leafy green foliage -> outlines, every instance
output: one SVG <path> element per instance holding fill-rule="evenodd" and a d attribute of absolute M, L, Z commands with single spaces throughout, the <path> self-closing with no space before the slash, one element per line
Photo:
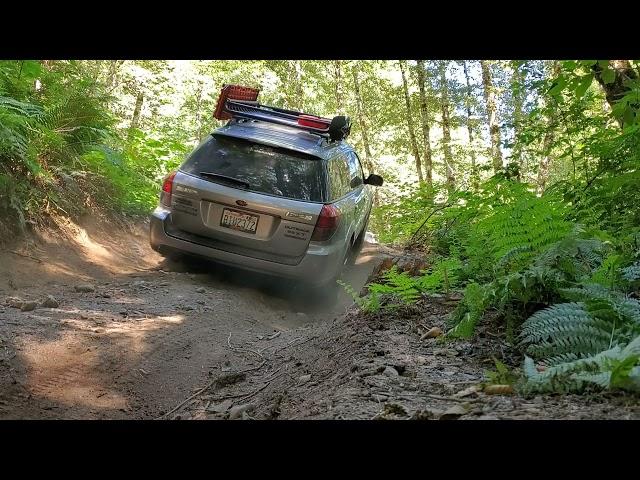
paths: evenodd
<path fill-rule="evenodd" d="M 490 299 L 488 295 L 487 288 L 475 283 L 470 283 L 465 287 L 463 299 L 451 316 L 451 320 L 454 326 L 446 335 L 450 338 L 469 338 L 473 335 L 475 327 L 488 307 Z"/>
<path fill-rule="evenodd" d="M 378 312 L 381 308 L 380 297 L 376 294 L 372 294 L 362 297 L 354 290 L 352 286 L 341 280 L 337 280 L 337 283 L 342 286 L 346 293 L 350 295 L 353 299 L 360 309 L 366 313 L 374 313 Z"/>
<path fill-rule="evenodd" d="M 517 382 L 518 378 L 511 370 L 510 368 L 498 359 L 494 358 L 495 370 L 485 372 L 486 381 L 485 383 L 489 385 L 511 385 Z"/>
<path fill-rule="evenodd" d="M 390 297 L 403 304 L 412 304 L 419 300 L 426 293 L 441 291 L 448 291 L 459 284 L 458 276 L 462 266 L 461 262 L 456 258 L 447 258 L 436 262 L 434 266 L 418 276 L 413 276 L 407 271 L 400 272 L 396 265 L 382 274 L 382 283 L 369 283 L 368 288 L 368 294 L 357 302 L 377 302 L 382 295 Z"/>
<path fill-rule="evenodd" d="M 522 388 L 524 393 L 549 392 L 567 393 L 572 392 L 580 392 L 590 389 L 623 389 L 633 391 L 640 391 L 640 367 L 638 366 L 640 358 L 640 335 L 623 347 L 619 345 L 592 355 L 556 364 L 540 371 L 536 368 L 534 360 L 529 357 L 525 357 L 524 368 L 526 382 Z"/>

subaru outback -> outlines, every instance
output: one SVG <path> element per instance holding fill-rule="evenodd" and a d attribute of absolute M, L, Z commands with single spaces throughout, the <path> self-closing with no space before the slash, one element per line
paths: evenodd
<path fill-rule="evenodd" d="M 345 140 L 350 128 L 349 117 L 335 117 L 331 120 L 259 104 L 255 100 L 258 91 L 235 86 L 225 86 L 219 99 L 215 117 L 229 120 L 227 124 L 211 133 L 186 159 L 178 169 L 167 176 L 163 182 L 159 205 L 151 215 L 150 240 L 153 249 L 167 255 L 177 252 L 206 257 L 220 263 L 294 280 L 316 287 L 333 285 L 347 264 L 354 262 L 363 245 L 373 201 L 372 186 L 382 186 L 382 177 L 375 175 L 365 176 L 358 154 Z M 247 91 L 255 97 L 248 100 L 238 93 Z"/>

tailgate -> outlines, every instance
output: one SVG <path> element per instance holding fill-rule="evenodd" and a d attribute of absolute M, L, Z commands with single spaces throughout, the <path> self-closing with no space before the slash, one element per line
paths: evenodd
<path fill-rule="evenodd" d="M 322 207 L 321 203 L 301 201 L 253 192 L 224 185 L 181 172 L 175 176 L 171 203 L 173 228 L 202 238 L 202 242 L 220 249 L 258 258 L 289 264 L 298 263 L 306 251 L 318 216 Z"/>

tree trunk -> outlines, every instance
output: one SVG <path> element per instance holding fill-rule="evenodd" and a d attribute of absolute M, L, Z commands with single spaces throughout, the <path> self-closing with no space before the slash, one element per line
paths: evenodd
<path fill-rule="evenodd" d="M 616 103 L 629 92 L 630 88 L 626 83 L 630 80 L 637 80 L 638 74 L 632 67 L 628 60 L 609 60 L 609 67 L 615 73 L 614 81 L 610 83 L 606 83 L 602 77 L 603 69 L 597 62 L 592 67 L 596 79 L 603 89 L 605 93 L 606 99 L 609 105 L 613 108 Z M 621 127 L 624 125 L 624 118 L 619 115 L 616 119 Z M 636 104 L 632 106 L 634 113 L 634 118 L 640 105 Z"/>
<path fill-rule="evenodd" d="M 486 104 L 488 121 L 491 140 L 491 154 L 494 171 L 494 173 L 498 173 L 503 167 L 503 161 L 500 146 L 500 132 L 496 108 L 495 90 L 493 86 L 491 71 L 489 62 L 485 60 L 480 60 L 481 65 L 485 100 Z"/>
<path fill-rule="evenodd" d="M 361 95 L 357 67 L 352 67 L 352 74 L 354 82 L 354 91 L 356 99 L 356 104 L 358 120 L 362 134 L 362 138 L 365 152 L 365 166 L 371 174 L 373 171 L 373 162 L 369 144 L 367 120 L 365 108 Z"/>
<path fill-rule="evenodd" d="M 547 127 L 543 142 L 543 151 L 539 162 L 537 184 L 537 190 L 539 194 L 542 194 L 545 190 L 548 179 L 550 165 L 553 159 L 551 154 L 551 150 L 555 141 L 555 130 L 557 126 L 558 117 L 557 116 L 557 110 L 555 109 L 549 111 L 547 119 Z M 550 73 L 553 78 L 557 77 L 560 72 L 560 65 L 558 61 L 554 61 Z"/>
<path fill-rule="evenodd" d="M 411 106 L 406 75 L 406 61 L 399 60 L 399 64 L 402 77 L 404 94 L 406 106 L 406 116 L 411 146 L 414 158 L 419 181 L 421 185 L 424 181 L 421 165 L 421 161 L 418 147 L 414 131 L 413 119 L 411 113 Z"/>
<path fill-rule="evenodd" d="M 302 111 L 304 107 L 304 94 L 302 86 L 302 71 L 301 62 L 298 60 L 285 60 L 276 62 L 277 65 L 282 65 L 284 76 L 283 80 L 285 96 L 285 108 L 300 111 Z"/>
<path fill-rule="evenodd" d="M 356 99 L 357 116 L 361 131 L 365 154 L 364 162 L 369 174 L 374 173 L 374 163 L 370 148 L 368 133 L 367 116 L 364 102 L 363 101 L 360 89 L 357 66 L 352 66 L 352 73 L 354 84 L 354 91 Z M 378 195 L 379 189 L 374 189 L 374 206 L 379 206 L 379 199 Z"/>
<path fill-rule="evenodd" d="M 513 64 L 512 90 L 514 109 L 513 117 L 514 123 L 514 138 L 517 140 L 522 130 L 522 116 L 524 101 L 524 82 L 525 80 L 523 71 L 515 61 Z M 514 153 L 514 159 L 519 167 L 519 171 L 523 171 L 522 158 L 522 154 L 519 147 Z"/>
<path fill-rule="evenodd" d="M 333 65 L 334 67 L 334 89 L 336 105 L 336 112 L 341 114 L 342 110 L 342 94 L 341 89 L 342 77 L 341 60 L 335 60 Z"/>
<path fill-rule="evenodd" d="M 120 67 L 126 60 L 114 60 L 110 61 L 107 79 L 106 86 L 109 91 L 113 90 L 117 85 L 117 79 L 116 75 Z"/>
<path fill-rule="evenodd" d="M 138 128 L 141 111 L 144 99 L 144 94 L 140 89 L 137 94 L 135 106 L 129 131 L 129 135 L 133 134 L 133 130 Z"/>
<path fill-rule="evenodd" d="M 474 189 L 478 189 L 479 180 L 479 176 L 476 161 L 476 154 L 473 143 L 474 141 L 472 123 L 471 101 L 472 95 L 472 91 L 467 66 L 467 62 L 463 60 L 463 67 L 466 83 L 466 91 L 465 104 L 467 115 L 467 127 L 470 150 L 471 170 L 471 182 Z"/>
<path fill-rule="evenodd" d="M 300 111 L 304 111 L 304 94 L 302 82 L 302 66 L 300 60 L 296 60 L 294 63 L 294 70 L 296 102 L 297 106 L 295 107 Z"/>
<path fill-rule="evenodd" d="M 417 63 L 418 83 L 420 92 L 420 103 L 422 127 L 424 144 L 424 165 L 426 182 L 430 191 L 433 189 L 432 161 L 432 153 L 430 143 L 430 123 L 429 114 L 427 106 L 426 85 L 425 64 L 423 60 L 418 60 Z"/>
<path fill-rule="evenodd" d="M 199 81 L 196 93 L 195 120 L 197 141 L 200 142 L 202 135 L 201 131 L 202 131 L 201 113 L 202 95 L 202 90 L 203 86 L 202 81 Z"/>
<path fill-rule="evenodd" d="M 447 187 L 450 192 L 455 189 L 455 177 L 453 167 L 452 165 L 453 161 L 451 149 L 450 120 L 450 111 L 448 82 L 446 76 L 446 61 L 439 61 L 439 69 L 441 93 L 442 130 L 443 134 L 443 148 L 444 160 L 446 171 L 446 175 Z"/>

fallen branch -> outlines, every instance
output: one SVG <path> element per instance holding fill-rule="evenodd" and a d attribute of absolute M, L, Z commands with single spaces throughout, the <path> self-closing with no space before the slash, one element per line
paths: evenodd
<path fill-rule="evenodd" d="M 466 402 L 477 402 L 481 400 L 477 399 L 458 398 L 454 397 L 446 397 L 437 395 L 429 394 L 420 394 L 415 396 L 425 396 L 431 398 L 445 401 Z"/>
<path fill-rule="evenodd" d="M 218 380 L 217 378 L 212 381 L 192 395 L 186 399 L 167 413 L 161 416 L 156 418 L 156 420 L 168 417 L 170 415 L 178 410 L 188 402 L 195 398 L 209 388 L 214 385 L 214 383 Z"/>
<path fill-rule="evenodd" d="M 231 345 L 230 341 L 232 333 L 233 332 L 230 332 L 227 341 L 228 347 L 232 350 L 236 352 L 252 353 L 253 354 L 258 356 L 262 359 L 264 359 L 263 355 L 260 353 L 250 349 L 247 349 L 239 347 L 235 347 Z"/>
<path fill-rule="evenodd" d="M 155 419 L 161 419 L 167 417 L 173 413 L 178 410 L 188 402 L 193 399 L 194 399 L 215 384 L 220 378 L 216 378 L 200 389 L 192 395 L 186 399 L 167 413 Z M 235 373 L 245 373 L 249 371 L 256 370 L 267 364 L 265 359 L 259 366 L 246 369 Z"/>
<path fill-rule="evenodd" d="M 274 351 L 274 355 L 279 352 L 289 347 L 298 341 L 302 339 L 302 337 L 299 337 L 288 343 L 288 344 L 281 348 Z M 314 339 L 318 338 L 318 336 L 313 336 L 315 337 L 310 337 L 297 343 L 297 345 L 301 345 L 310 341 Z"/>
<path fill-rule="evenodd" d="M 431 212 L 423 222 L 415 231 L 412 235 L 407 243 L 407 245 L 411 245 L 414 239 L 420 230 L 425 226 L 428 221 L 435 213 L 451 206 L 452 204 L 449 203 L 444 205 L 434 208 Z"/>
<path fill-rule="evenodd" d="M 257 370 L 261 368 L 266 364 L 267 360 L 265 358 L 261 364 L 256 367 L 247 368 L 247 369 L 236 372 L 234 373 L 245 373 L 251 371 Z"/>
<path fill-rule="evenodd" d="M 272 381 L 280 376 L 273 378 L 266 383 L 262 386 L 254 391 L 247 394 L 242 394 L 228 395 L 223 397 L 219 397 L 212 400 L 217 402 L 222 401 L 228 399 L 233 399 L 237 398 L 242 399 L 246 399 L 250 398 L 266 388 Z"/>
<path fill-rule="evenodd" d="M 20 253 L 12 250 L 3 250 L 12 254 L 23 257 L 28 258 L 35 261 L 39 263 L 42 263 L 42 260 L 38 258 L 25 254 Z"/>

